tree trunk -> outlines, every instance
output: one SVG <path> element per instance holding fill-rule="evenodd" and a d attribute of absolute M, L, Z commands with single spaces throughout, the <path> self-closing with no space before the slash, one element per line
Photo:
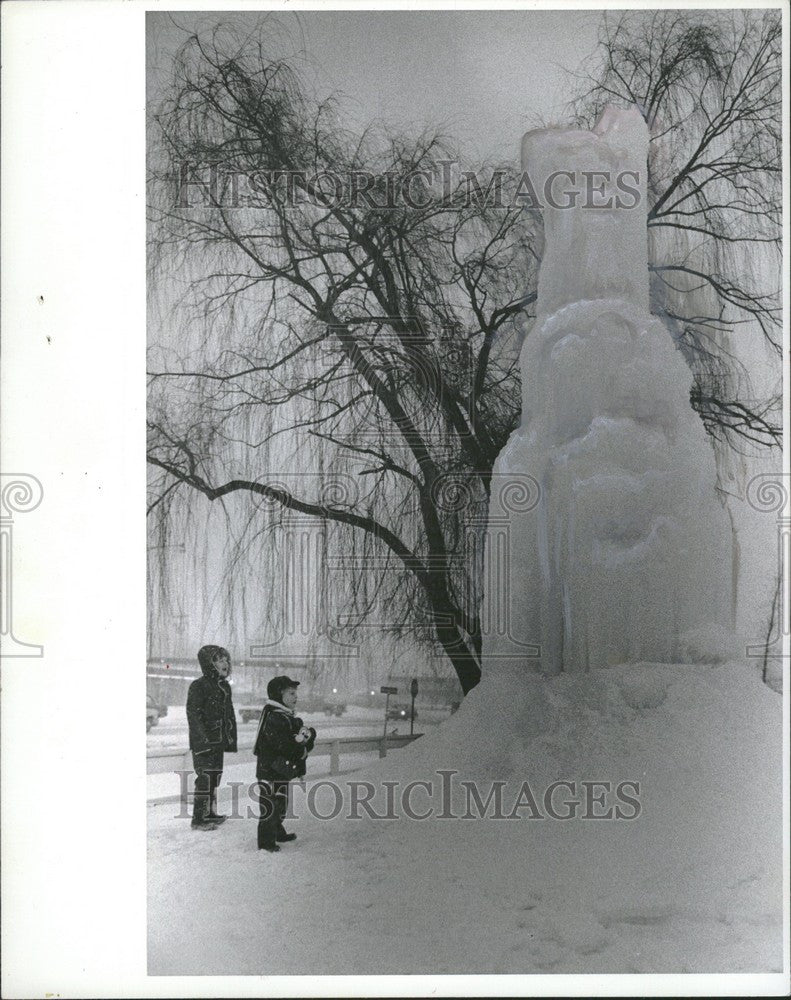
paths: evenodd
<path fill-rule="evenodd" d="M 445 620 L 442 624 L 435 624 L 437 636 L 453 666 L 456 672 L 465 697 L 480 682 L 481 676 L 480 662 L 470 650 L 457 626 L 453 623 L 449 623 Z M 447 619 L 447 614 L 443 613 L 442 618 Z"/>

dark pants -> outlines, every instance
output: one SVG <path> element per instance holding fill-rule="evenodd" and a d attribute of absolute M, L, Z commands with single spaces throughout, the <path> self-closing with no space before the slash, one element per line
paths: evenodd
<path fill-rule="evenodd" d="M 273 780 L 262 778 L 258 781 L 260 814 L 257 833 L 259 849 L 275 845 L 278 834 L 284 833 L 283 820 L 286 814 L 288 806 L 289 781 Z"/>
<path fill-rule="evenodd" d="M 193 815 L 193 823 L 200 823 L 205 821 L 214 810 L 215 795 L 221 779 L 223 768 L 223 751 L 212 749 L 201 753 L 193 753 L 193 762 L 196 775 L 194 794 Z"/>

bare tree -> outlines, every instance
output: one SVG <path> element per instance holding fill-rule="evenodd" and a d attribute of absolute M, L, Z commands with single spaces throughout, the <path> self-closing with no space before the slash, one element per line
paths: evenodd
<path fill-rule="evenodd" d="M 780 443 L 779 409 L 781 389 L 753 399 L 748 373 L 732 349 L 740 335 L 757 328 L 775 357 L 780 354 L 781 232 L 782 204 L 781 173 L 781 24 L 778 10 L 694 11 L 637 11 L 603 19 L 597 53 L 582 80 L 575 107 L 578 120 L 590 125 L 606 103 L 636 105 L 650 128 L 648 221 L 651 259 L 653 308 L 664 316 L 696 375 L 691 400 L 711 434 L 732 445 L 774 446 Z"/>
<path fill-rule="evenodd" d="M 493 463 L 518 416 L 515 321 L 535 297 L 526 287 L 533 264 L 527 220 L 492 189 L 482 191 L 452 169 L 453 151 L 438 133 L 406 137 L 381 130 L 355 136 L 343 130 L 333 101 L 311 99 L 288 63 L 269 57 L 260 33 L 240 40 L 226 28 L 209 38 L 189 37 L 177 60 L 171 94 L 156 116 L 157 142 L 151 156 L 153 269 L 177 265 L 201 303 L 206 333 L 194 367 L 188 362 L 151 372 L 148 460 L 153 470 L 151 510 L 166 511 L 178 490 L 195 490 L 213 500 L 244 492 L 258 513 L 277 509 L 319 519 L 332 533 L 336 550 L 358 552 L 358 565 L 376 566 L 375 598 L 366 572 L 355 575 L 351 598 L 360 617 L 377 601 L 389 605 L 391 626 L 424 626 L 438 639 L 467 693 L 480 679 L 479 569 L 456 543 L 471 510 L 486 506 Z M 311 487 L 291 488 L 262 458 L 284 432 L 294 453 L 325 475 Z M 462 487 L 473 505 L 455 502 Z M 502 172 L 494 186 L 516 181 Z M 386 574 L 392 560 L 400 572 Z"/>
<path fill-rule="evenodd" d="M 190 36 L 176 61 L 170 91 L 154 120 L 151 162 L 151 280 L 183 284 L 199 310 L 202 334 L 171 362 L 157 352 L 150 376 L 148 460 L 152 469 L 150 510 L 164 521 L 178 507 L 190 511 L 195 491 L 220 504 L 245 497 L 244 525 L 258 537 L 281 518 L 300 515 L 322 525 L 326 549 L 347 554 L 352 568 L 338 597 L 351 628 L 387 609 L 387 626 L 438 640 L 467 693 L 481 677 L 481 547 L 460 544 L 470 523 L 485 523 L 494 460 L 520 418 L 518 357 L 521 328 L 535 298 L 534 220 L 510 200 L 519 179 L 506 171 L 477 175 L 493 182 L 485 191 L 453 168 L 458 156 L 439 132 L 408 136 L 373 127 L 360 136 L 344 130 L 337 104 L 310 96 L 293 69 L 294 59 L 273 59 L 259 31 L 244 37 L 221 27 L 210 37 Z M 649 220 L 654 309 L 663 314 L 696 375 L 691 399 L 711 433 L 728 445 L 777 443 L 776 396 L 752 400 L 747 373 L 731 348 L 740 331 L 757 328 L 772 352 L 778 348 L 778 291 L 766 279 L 778 272 L 780 200 L 779 24 L 774 12 L 657 12 L 629 14 L 603 24 L 599 56 L 576 105 L 577 121 L 590 125 L 605 103 L 638 104 L 651 128 Z M 314 480 L 282 475 L 286 450 L 291 468 L 316 470 Z"/>

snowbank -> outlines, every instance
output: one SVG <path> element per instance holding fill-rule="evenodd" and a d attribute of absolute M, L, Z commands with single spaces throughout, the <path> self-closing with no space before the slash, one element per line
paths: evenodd
<path fill-rule="evenodd" d="M 295 794 L 297 840 L 275 856 L 255 850 L 255 818 L 230 819 L 217 832 L 196 834 L 170 810 L 150 809 L 149 964 L 150 974 L 286 974 L 613 972 L 764 972 L 781 970 L 781 701 L 748 667 L 731 663 L 719 665 L 634 664 L 585 674 L 510 679 L 503 673 L 470 695 L 456 715 L 414 744 L 365 770 L 336 779 L 343 806 L 337 819 L 323 820 L 307 814 L 305 792 Z M 351 780 L 371 782 L 374 812 L 387 815 L 385 780 L 392 785 L 394 819 L 353 818 Z M 484 818 L 441 818 L 442 812 L 461 817 L 469 810 L 463 781 L 475 781 L 483 800 L 499 780 L 502 819 L 492 818 L 494 799 Z M 334 793 L 314 782 L 315 803 L 325 815 L 334 807 Z M 432 781 L 432 791 L 421 785 L 404 797 L 406 783 Z M 407 818 L 410 808 L 415 815 L 434 810 L 425 821 Z M 525 806 L 525 781 L 533 802 Z M 610 809 L 612 819 L 593 819 Z"/>

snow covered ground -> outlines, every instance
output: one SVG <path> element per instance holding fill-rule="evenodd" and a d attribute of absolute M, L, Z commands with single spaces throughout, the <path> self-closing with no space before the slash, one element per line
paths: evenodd
<path fill-rule="evenodd" d="M 295 794 L 297 840 L 274 855 L 256 850 L 255 818 L 231 819 L 213 833 L 194 833 L 173 807 L 149 808 L 149 974 L 340 974 L 607 972 L 766 972 L 782 970 L 781 829 L 781 698 L 758 679 L 752 666 L 635 664 L 591 673 L 550 678 L 493 676 L 472 693 L 457 714 L 404 750 L 335 780 L 344 797 L 340 816 L 328 821 L 307 814 L 305 792 Z M 476 780 L 484 800 L 494 780 L 504 781 L 502 814 L 511 814 L 525 780 L 536 801 L 532 809 L 523 805 L 514 819 L 439 819 L 439 812 L 465 813 L 465 794 L 459 781 Z M 629 816 L 636 809 L 608 794 L 601 805 L 586 802 L 583 781 L 639 782 L 640 813 L 634 819 L 584 819 L 617 804 Z M 384 781 L 401 782 L 394 799 L 395 820 L 351 819 L 351 780 L 374 782 L 373 810 L 386 814 Z M 407 818 L 401 797 L 406 782 L 434 781 L 434 792 L 414 788 L 410 803 L 416 814 L 434 808 L 434 815 L 422 821 Z M 556 780 L 575 784 L 557 788 L 551 803 L 559 816 L 574 798 L 582 803 L 571 819 L 553 819 L 545 807 L 544 792 Z M 441 769 L 454 770 L 450 808 L 440 795 Z M 334 798 L 325 785 L 315 799 L 321 813 L 331 812 Z"/>

